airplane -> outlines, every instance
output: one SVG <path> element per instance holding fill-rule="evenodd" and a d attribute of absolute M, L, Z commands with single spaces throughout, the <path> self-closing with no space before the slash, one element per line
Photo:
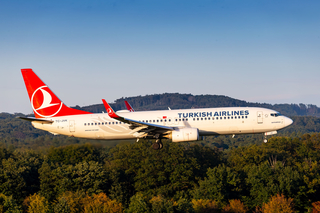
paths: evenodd
<path fill-rule="evenodd" d="M 32 69 L 21 69 L 22 75 L 25 83 L 29 98 L 35 117 L 18 117 L 31 122 L 34 127 L 40 129 L 47 131 L 55 135 L 61 134 L 73 137 L 104 140 L 127 139 L 154 139 L 155 141 L 152 145 L 153 149 L 157 150 L 163 148 L 162 139 L 169 139 L 173 142 L 187 142 L 200 140 L 203 136 L 249 134 L 264 133 L 265 138 L 263 142 L 267 142 L 267 135 L 277 134 L 277 130 L 282 129 L 294 123 L 291 119 L 274 110 L 257 107 L 230 107 L 208 108 L 170 110 L 144 111 L 134 111 L 130 104 L 126 105 L 129 110 L 122 110 L 115 112 L 106 101 L 102 99 L 104 105 L 107 113 L 93 113 L 71 108 L 65 105 L 39 77 L 34 73 Z"/>

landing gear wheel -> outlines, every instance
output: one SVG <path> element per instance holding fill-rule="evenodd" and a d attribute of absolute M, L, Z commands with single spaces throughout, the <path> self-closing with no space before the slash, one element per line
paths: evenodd
<path fill-rule="evenodd" d="M 158 143 L 153 143 L 152 146 L 153 149 L 156 150 L 160 149 L 160 144 Z"/>

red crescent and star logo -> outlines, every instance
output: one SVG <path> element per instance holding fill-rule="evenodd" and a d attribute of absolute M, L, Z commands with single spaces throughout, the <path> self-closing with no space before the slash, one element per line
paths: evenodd
<path fill-rule="evenodd" d="M 45 117 L 51 117 L 55 115 L 60 111 L 63 104 L 62 103 L 51 91 L 47 86 L 42 86 L 37 89 L 36 89 L 32 95 L 31 100 L 31 104 L 34 111 L 34 112 L 40 116 Z"/>

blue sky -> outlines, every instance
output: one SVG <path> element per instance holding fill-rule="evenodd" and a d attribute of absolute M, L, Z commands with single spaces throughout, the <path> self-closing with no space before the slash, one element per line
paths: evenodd
<path fill-rule="evenodd" d="M 32 113 L 31 108 L 20 71 L 21 68 L 32 68 L 49 86 L 66 105 L 73 106 L 78 105 L 82 106 L 100 103 L 103 98 L 112 103 L 117 98 L 169 92 L 224 95 L 251 102 L 280 103 L 300 103 L 320 105 L 320 1 L 231 0 L 226 1 L 152 0 L 146 1 L 140 0 L 88 1 L 0 0 L 0 99 L 0 112 L 15 112 Z"/>

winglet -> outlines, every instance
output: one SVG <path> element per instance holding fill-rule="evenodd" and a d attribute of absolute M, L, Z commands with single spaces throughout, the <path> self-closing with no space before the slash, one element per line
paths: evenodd
<path fill-rule="evenodd" d="M 134 112 L 135 111 L 129 103 L 125 100 L 125 103 L 127 108 L 130 112 Z"/>
<path fill-rule="evenodd" d="M 120 118 L 114 111 L 111 107 L 105 100 L 106 99 L 102 99 L 102 101 L 104 105 L 109 116 L 110 117 L 116 119 L 116 118 Z"/>

